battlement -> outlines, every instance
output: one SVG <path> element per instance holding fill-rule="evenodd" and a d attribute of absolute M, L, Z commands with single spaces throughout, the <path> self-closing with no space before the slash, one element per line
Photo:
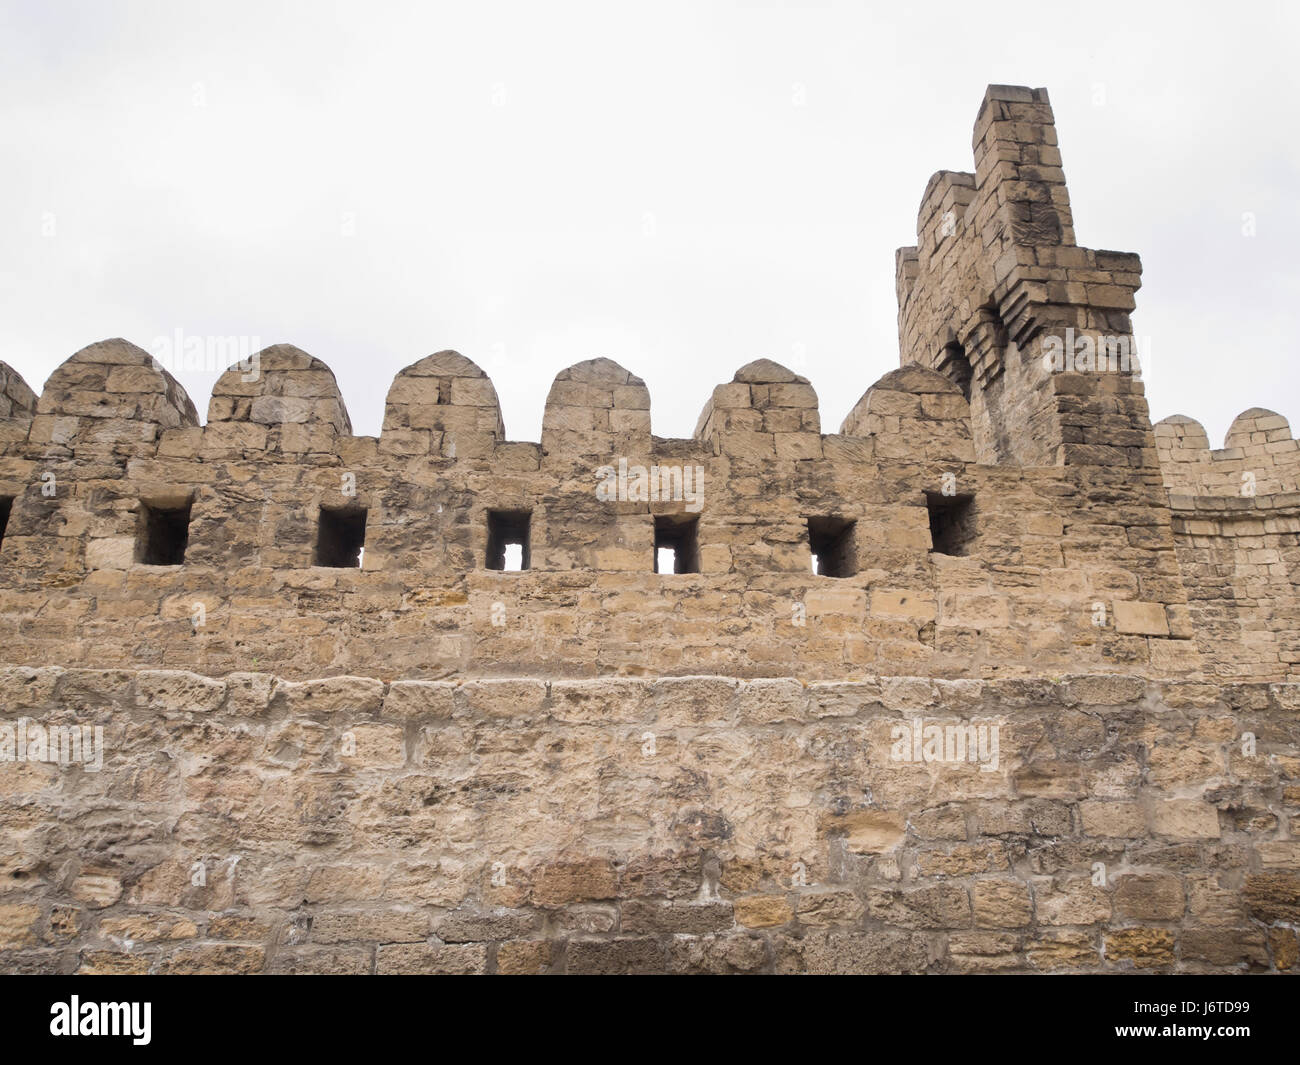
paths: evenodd
<path fill-rule="evenodd" d="M 586 361 L 559 372 L 546 399 L 541 445 L 507 440 L 496 390 L 487 375 L 469 359 L 454 351 L 436 352 L 399 372 L 388 391 L 380 437 L 352 437 L 349 411 L 327 364 L 286 343 L 269 347 L 230 367 L 216 382 L 203 426 L 182 386 L 149 353 L 119 338 L 79 350 L 52 375 L 38 400 L 15 370 L 0 362 L 0 418 L 9 444 L 34 457 L 72 459 L 111 456 L 190 458 L 210 461 L 262 454 L 316 464 L 343 462 L 360 455 L 470 463 L 512 461 L 556 468 L 594 457 L 673 454 L 694 445 L 740 461 L 820 459 L 825 445 L 815 392 L 808 380 L 766 358 L 742 366 L 731 381 L 717 386 L 700 414 L 693 439 L 675 441 L 651 437 L 650 395 L 643 381 L 606 357 Z M 888 374 L 865 392 L 835 435 L 873 441 L 894 457 L 913 454 L 913 436 L 935 460 L 975 461 L 969 445 L 969 408 L 959 389 L 942 376 L 914 364 Z"/>
<path fill-rule="evenodd" d="M 1180 415 L 1170 416 L 1155 424 L 1154 429 L 1166 485 L 1173 494 L 1191 496 L 1234 496 L 1243 498 L 1300 492 L 1300 444 L 1293 438 L 1288 420 L 1275 412 L 1256 407 L 1240 413 L 1234 420 L 1227 433 L 1223 449 L 1211 449 L 1205 429 L 1196 420 Z"/>
<path fill-rule="evenodd" d="M 982 678 L 1083 668 L 1193 677 L 1204 670 L 1287 680 L 1300 664 L 1300 648 L 1285 630 L 1266 647 L 1250 631 L 1265 596 L 1211 576 L 1223 563 L 1186 552 L 1259 551 L 1269 601 L 1292 602 L 1293 531 L 1284 496 L 1295 488 L 1295 445 L 1281 420 L 1258 411 L 1234 428 L 1228 453 L 1200 461 L 1189 422 L 1150 424 L 1139 373 L 1121 357 L 1141 270 L 1136 256 L 1077 248 L 1050 105 L 1044 90 L 991 86 L 975 121 L 973 173 L 938 172 L 924 191 L 915 246 L 898 253 L 901 367 L 867 388 L 836 432 L 823 432 L 813 383 L 767 358 L 749 362 L 707 396 L 692 438 L 655 437 L 645 381 L 610 359 L 590 359 L 558 372 L 547 396 L 540 442 L 509 440 L 492 380 L 463 354 L 439 351 L 401 370 L 389 387 L 379 436 L 353 436 L 347 405 L 327 364 L 290 345 L 274 345 L 229 368 L 214 385 L 204 424 L 186 391 L 147 352 L 121 339 L 83 348 L 52 373 L 40 396 L 0 364 L 0 498 L 4 507 L 0 625 L 13 663 L 168 664 L 219 675 L 244 668 L 253 654 L 291 676 L 350 672 L 421 677 L 551 672 L 576 675 L 702 673 L 835 679 L 862 669 Z M 1169 502 L 1248 461 L 1258 467 L 1260 529 L 1237 515 L 1232 538 Z M 1222 639 L 1225 608 L 1251 655 Z"/>
<path fill-rule="evenodd" d="M 1225 642 L 1218 655 L 1221 672 L 1274 669 L 1276 661 L 1293 659 L 1300 644 L 1300 605 L 1297 595 L 1300 531 L 1300 449 L 1285 418 L 1269 410 L 1252 407 L 1233 420 L 1222 449 L 1211 449 L 1203 426 L 1181 414 L 1161 420 L 1154 428 L 1164 481 L 1170 494 L 1171 517 L 1195 627 Z"/>
<path fill-rule="evenodd" d="M 606 358 L 560 371 L 547 398 L 540 444 L 507 440 L 493 383 L 465 356 L 441 351 L 400 372 L 389 390 L 380 436 L 356 437 L 333 375 L 325 364 L 290 345 L 271 346 L 219 378 L 203 426 L 181 387 L 142 350 L 118 339 L 86 347 L 54 372 L 34 406 L 10 372 L 11 430 L 0 469 L 0 494 L 14 500 L 3 540 L 7 608 L 0 620 L 16 661 L 39 662 L 58 644 L 96 661 L 163 662 L 218 674 L 243 668 L 253 653 L 290 673 L 393 671 L 422 677 L 523 672 L 540 667 L 577 674 L 660 671 L 832 677 L 861 668 L 927 667 L 945 675 L 996 675 L 1092 660 L 1097 667 L 1182 674 L 1200 669 L 1158 487 L 1132 482 L 1127 473 L 977 464 L 967 401 L 958 386 L 936 370 L 905 365 L 869 387 L 836 433 L 821 433 L 817 395 L 808 380 L 765 358 L 750 363 L 712 391 L 691 439 L 653 437 L 650 396 L 642 380 Z M 1106 515 L 1079 510 L 1078 493 L 1126 499 L 1127 509 Z M 520 573 L 502 570 L 511 544 L 528 560 Z M 663 550 L 672 551 L 672 572 L 657 572 Z"/>

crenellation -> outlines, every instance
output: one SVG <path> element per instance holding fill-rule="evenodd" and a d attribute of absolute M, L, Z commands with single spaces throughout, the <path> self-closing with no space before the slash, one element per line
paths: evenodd
<path fill-rule="evenodd" d="M 1221 449 L 1213 449 L 1201 424 L 1181 414 L 1165 418 L 1154 427 L 1164 480 L 1169 493 L 1180 562 L 1190 595 L 1189 618 L 1217 675 L 1228 676 L 1251 671 L 1265 675 L 1293 675 L 1297 656 L 1296 622 L 1300 619 L 1300 596 L 1295 575 L 1300 558 L 1300 525 L 1295 504 L 1300 500 L 1300 449 L 1285 418 L 1264 408 L 1251 408 L 1234 419 Z"/>
<path fill-rule="evenodd" d="M 505 441 L 505 429 L 495 388 L 485 373 L 470 360 L 454 351 L 439 351 L 403 369 L 394 380 L 387 395 L 379 449 L 395 456 L 418 459 L 422 456 L 485 460 L 491 456 L 497 443 Z"/>
<path fill-rule="evenodd" d="M 903 459 L 910 455 L 928 460 L 945 460 L 960 464 L 974 464 L 975 458 L 970 430 L 970 407 L 959 387 L 941 373 L 913 363 L 890 372 L 870 388 L 847 415 L 839 430 L 842 435 L 874 438 L 874 454 L 884 458 Z"/>
<path fill-rule="evenodd" d="M 199 424 L 194 405 L 179 383 L 143 350 L 121 339 L 92 344 L 70 357 L 48 379 L 36 406 L 27 437 L 32 444 L 44 446 L 44 456 L 52 458 L 117 456 L 151 450 L 163 430 Z"/>
<path fill-rule="evenodd" d="M 961 676 L 1065 666 L 1083 656 L 1103 667 L 1152 669 L 1156 657 L 1195 672 L 1195 649 L 1162 646 L 1191 636 L 1175 619 L 1129 634 L 1113 620 L 1129 600 L 1167 611 L 1186 603 L 1164 509 L 1125 468 L 1082 473 L 976 464 L 968 402 L 953 382 L 925 366 L 902 366 L 866 391 L 837 434 L 821 434 L 815 393 L 807 380 L 767 359 L 751 363 L 714 391 L 694 440 L 665 440 L 649 435 L 649 396 L 641 380 L 608 360 L 591 360 L 556 376 L 541 445 L 504 440 L 492 383 L 468 359 L 444 351 L 401 372 L 391 389 L 380 439 L 348 436 L 345 405 L 323 363 L 284 345 L 259 354 L 266 379 L 242 382 L 243 363 L 223 375 L 208 425 L 174 427 L 113 461 L 66 459 L 55 498 L 41 498 L 33 477 L 45 454 L 30 442 L 9 449 L 22 483 L 5 547 L 12 563 L 5 577 L 14 591 L 59 577 L 92 639 L 81 654 L 132 661 L 166 651 L 179 664 L 216 673 L 236 666 L 251 641 L 309 674 L 371 668 L 398 651 L 416 675 L 551 668 L 579 672 L 635 669 L 651 621 L 664 645 L 718 630 L 710 611 L 734 610 L 732 652 L 705 646 L 672 651 L 669 672 L 727 667 L 760 676 L 796 669 L 821 678 L 852 664 L 927 664 L 939 674 Z M 190 507 L 187 546 L 179 566 L 141 563 L 141 515 L 184 499 Z M 517 515 L 527 529 L 528 574 L 492 573 L 487 563 L 492 514 Z M 813 527 L 854 526 L 853 575 L 820 578 L 811 571 Z M 695 574 L 654 574 L 656 525 L 693 523 Z M 317 564 L 326 521 L 358 539 L 341 557 L 361 559 L 360 574 Z M 960 548 L 937 544 L 934 524 L 949 495 L 969 512 Z M 12 614 L 20 660 L 38 660 L 48 647 Z M 499 634 L 483 624 L 482 603 L 499 603 L 522 633 Z M 411 432 L 460 442 L 413 450 L 390 445 Z M 1084 499 L 1120 507 L 1107 520 L 1080 520 Z M 201 629 L 183 623 L 186 597 L 208 611 Z M 606 611 L 634 589 L 645 615 Z M 320 433 L 310 450 L 292 446 L 291 427 Z M 315 406 L 255 406 L 261 398 L 304 400 Z M 812 615 L 812 631 L 791 626 L 791 610 Z M 429 628 L 446 635 L 427 642 L 399 636 Z M 822 579 L 853 584 L 828 599 Z M 230 592 L 234 568 L 254 594 Z M 1122 402 L 1125 381 L 1096 392 Z M 312 640 L 307 657 L 287 654 L 306 635 Z M 585 620 L 577 627 L 562 612 L 575 608 Z"/>
<path fill-rule="evenodd" d="M 627 456 L 648 457 L 650 452 L 650 397 L 643 380 L 608 358 L 596 358 L 579 363 L 558 374 L 547 397 L 542 427 L 542 455 L 547 466 L 573 465 L 591 457 Z"/>

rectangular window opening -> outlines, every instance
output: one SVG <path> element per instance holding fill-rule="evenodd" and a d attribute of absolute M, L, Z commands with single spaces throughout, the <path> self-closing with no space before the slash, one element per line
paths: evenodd
<path fill-rule="evenodd" d="M 814 517 L 808 519 L 808 534 L 814 574 L 838 578 L 855 576 L 857 570 L 857 551 L 854 521 L 836 517 Z"/>
<path fill-rule="evenodd" d="M 182 565 L 188 544 L 188 529 L 191 518 L 192 502 L 160 504 L 141 501 L 139 505 L 135 558 L 138 563 L 148 565 L 173 566 Z"/>
<path fill-rule="evenodd" d="M 530 540 L 531 510 L 503 511 L 489 511 L 487 516 L 488 536 L 485 565 L 487 569 L 510 572 L 518 572 L 530 569 Z"/>
<path fill-rule="evenodd" d="M 2 544 L 7 526 L 11 513 L 14 497 L 10 497 L 0 496 L 0 544 Z"/>
<path fill-rule="evenodd" d="M 949 496 L 931 493 L 926 494 L 933 553 L 955 556 L 963 556 L 969 553 L 975 538 L 975 518 L 974 497 L 970 494 Z"/>
<path fill-rule="evenodd" d="M 686 515 L 661 515 L 654 518 L 654 573 L 700 573 L 698 534 L 698 517 Z"/>
<path fill-rule="evenodd" d="M 319 513 L 317 536 L 313 560 L 315 566 L 335 568 L 361 568 L 364 545 L 367 509 L 359 507 L 343 507 L 335 508 L 321 506 Z"/>

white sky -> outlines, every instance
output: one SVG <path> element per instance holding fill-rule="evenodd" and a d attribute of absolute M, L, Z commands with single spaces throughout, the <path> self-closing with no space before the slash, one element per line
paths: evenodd
<path fill-rule="evenodd" d="M 2 1 L 0 13 L 0 354 L 38 391 L 53 368 L 84 344 L 119 335 L 151 349 L 157 336 L 232 336 L 298 345 L 333 367 L 358 433 L 378 433 L 386 389 L 398 369 L 435 350 L 457 348 L 493 376 L 510 438 L 538 440 L 544 397 L 556 372 L 586 357 L 611 356 L 648 382 L 655 434 L 687 437 L 712 389 L 748 360 L 765 355 L 802 371 L 820 394 L 824 431 L 834 431 L 863 390 L 898 363 L 893 250 L 915 242 L 915 215 L 928 177 L 938 169 L 972 170 L 970 132 L 987 82 L 1047 86 L 1053 102 L 1080 244 L 1141 253 L 1146 273 L 1133 325 L 1150 350 L 1147 385 L 1153 420 L 1178 412 L 1202 420 L 1215 447 L 1238 411 L 1265 405 L 1300 423 L 1300 362 L 1294 350 L 1300 294 L 1300 140 L 1297 136 L 1299 4 L 1092 4 L 612 3 L 58 3 Z M 204 416 L 216 371 L 178 374 Z M 1242 236 L 1243 212 L 1255 213 L 1256 236 Z"/>

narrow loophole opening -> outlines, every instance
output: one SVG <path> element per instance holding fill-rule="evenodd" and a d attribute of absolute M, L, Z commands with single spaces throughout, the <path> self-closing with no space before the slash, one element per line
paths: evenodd
<path fill-rule="evenodd" d="M 694 516 L 674 515 L 655 516 L 654 535 L 654 573 L 700 573 L 698 534 L 698 518 Z"/>
<path fill-rule="evenodd" d="M 188 527 L 191 519 L 192 503 L 160 505 L 142 501 L 139 506 L 135 558 L 138 563 L 148 565 L 173 566 L 182 564 L 188 544 Z"/>
<path fill-rule="evenodd" d="M 816 575 L 839 578 L 855 576 L 857 569 L 856 522 L 838 517 L 811 517 L 807 523 L 810 550 L 812 561 L 812 572 Z"/>
<path fill-rule="evenodd" d="M 321 506 L 313 563 L 317 566 L 335 568 L 361 568 L 363 554 L 367 512 L 365 508 L 355 507 L 331 508 Z"/>
<path fill-rule="evenodd" d="M 933 553 L 955 556 L 963 556 L 969 553 L 976 534 L 976 514 L 973 494 L 947 496 L 927 492 L 926 498 Z"/>
<path fill-rule="evenodd" d="M 516 572 L 528 570 L 531 562 L 530 549 L 531 511 L 519 510 L 512 511 L 494 510 L 487 514 L 488 534 L 485 563 L 486 568 L 499 571 Z"/>

